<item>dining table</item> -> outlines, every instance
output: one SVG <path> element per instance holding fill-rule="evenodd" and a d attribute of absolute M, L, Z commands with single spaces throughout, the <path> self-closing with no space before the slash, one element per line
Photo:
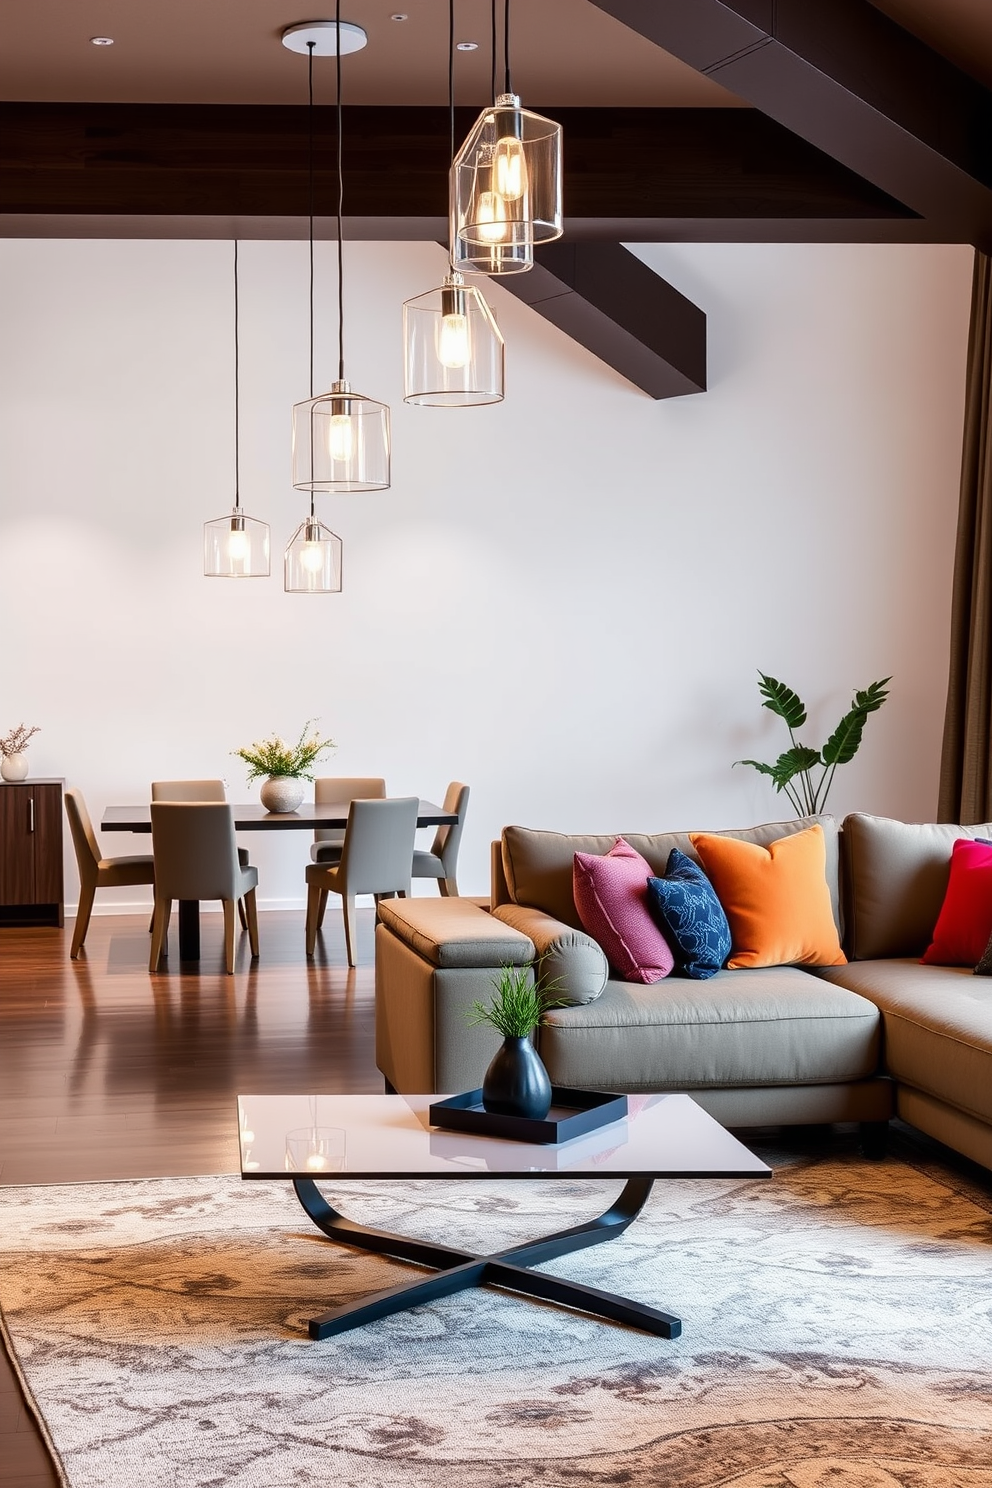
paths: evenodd
<path fill-rule="evenodd" d="M 326 804 L 303 803 L 293 812 L 282 813 L 270 812 L 259 803 L 231 804 L 235 832 L 334 829 L 347 828 L 350 802 Z M 152 831 L 150 803 L 106 807 L 101 822 L 101 831 L 148 834 Z M 179 901 L 179 930 L 180 960 L 197 961 L 200 955 L 199 900 Z M 424 799 L 419 799 L 417 828 L 456 824 L 457 813 Z"/>

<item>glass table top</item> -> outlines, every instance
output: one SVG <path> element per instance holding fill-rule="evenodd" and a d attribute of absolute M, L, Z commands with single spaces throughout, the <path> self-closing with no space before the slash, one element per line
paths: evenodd
<path fill-rule="evenodd" d="M 447 1178 L 552 1176 L 633 1178 L 768 1177 L 772 1171 L 689 1097 L 681 1094 L 629 1096 L 627 1117 L 558 1145 L 541 1145 L 438 1129 L 429 1125 L 429 1106 L 445 1098 L 440 1095 L 240 1095 L 237 1102 L 243 1179 L 344 1178 Z"/>

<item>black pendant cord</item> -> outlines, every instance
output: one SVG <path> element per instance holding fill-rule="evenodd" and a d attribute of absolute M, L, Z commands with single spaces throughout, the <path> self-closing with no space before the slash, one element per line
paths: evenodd
<path fill-rule="evenodd" d="M 341 54 L 341 0 L 336 0 L 336 81 L 338 202 L 337 207 L 338 269 L 339 358 L 338 379 L 344 381 L 345 373 L 344 348 L 344 288 L 343 265 L 343 212 L 344 190 L 343 167 L 343 122 Z"/>
<path fill-rule="evenodd" d="M 498 50 L 497 5 L 497 0 L 491 0 L 491 93 L 494 103 L 497 96 Z"/>
<path fill-rule="evenodd" d="M 313 69 L 315 42 L 311 39 L 307 42 L 308 52 L 308 211 L 309 271 L 309 344 L 310 400 L 314 398 L 314 326 L 315 322 L 314 301 L 314 110 Z M 311 430 L 310 452 L 311 478 L 310 501 L 310 517 L 312 522 L 315 514 L 313 486 L 314 466 L 313 430 Z"/>
<path fill-rule="evenodd" d="M 235 446 L 235 511 L 240 512 L 240 466 L 239 391 L 239 302 L 238 279 L 238 240 L 234 239 L 234 352 L 235 374 L 235 411 L 234 424 Z"/>
<path fill-rule="evenodd" d="M 454 84 L 455 26 L 455 0 L 449 0 L 448 57 L 448 88 L 450 148 L 449 153 L 449 173 L 455 157 L 455 93 Z M 450 233 L 450 222 L 449 225 L 449 270 L 455 271 L 455 245 Z"/>
<path fill-rule="evenodd" d="M 313 66 L 315 41 L 307 41 L 308 53 L 308 226 L 309 250 L 309 329 L 310 399 L 314 397 L 314 111 Z"/>
<path fill-rule="evenodd" d="M 513 89 L 511 80 L 510 57 L 510 8 L 511 0 L 505 0 L 504 9 L 504 77 L 505 83 L 504 92 L 512 95 Z"/>

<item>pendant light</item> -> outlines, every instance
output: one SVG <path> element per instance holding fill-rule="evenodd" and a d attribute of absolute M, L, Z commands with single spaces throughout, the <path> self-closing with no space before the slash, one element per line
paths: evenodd
<path fill-rule="evenodd" d="M 291 27 L 283 36 L 283 43 L 298 52 L 305 37 L 308 59 L 310 213 L 309 217 L 311 375 L 310 398 L 293 408 L 293 484 L 296 489 L 313 492 L 358 492 L 385 489 L 390 485 L 390 432 L 388 407 L 353 390 L 345 375 L 344 342 L 343 235 L 343 175 L 341 67 L 341 52 L 356 50 L 366 39 L 362 28 L 340 21 L 340 0 L 336 0 L 336 21 Z M 313 57 L 318 45 L 322 56 L 332 52 L 336 60 L 337 100 L 337 161 L 338 377 L 327 394 L 313 396 L 313 178 Z"/>
<path fill-rule="evenodd" d="M 453 265 L 449 246 L 449 270 L 440 287 L 403 303 L 404 365 L 404 402 L 421 406 L 450 407 L 476 406 L 502 401 L 504 394 L 504 342 L 491 310 L 480 290 L 466 285 L 463 276 Z M 450 157 L 454 156 L 454 0 L 449 0 L 448 86 L 450 131 Z"/>
<path fill-rule="evenodd" d="M 291 593 L 335 593 L 342 591 L 342 568 L 343 546 L 341 539 L 316 517 L 311 493 L 310 514 L 292 536 L 284 554 L 284 591 Z"/>
<path fill-rule="evenodd" d="M 479 117 L 452 163 L 450 194 L 451 237 L 456 246 L 454 266 L 497 275 L 523 271 L 532 266 L 534 244 L 558 239 L 563 233 L 562 188 L 562 130 L 559 124 L 523 108 L 519 98 L 511 89 L 509 32 L 510 0 L 504 0 L 504 90 Z M 496 4 L 493 0 L 493 42 L 495 63 Z"/>
<path fill-rule="evenodd" d="M 209 577 L 230 578 L 266 577 L 270 574 L 269 525 L 245 515 L 240 505 L 239 368 L 238 241 L 234 241 L 234 277 L 235 453 L 235 499 L 232 513 L 204 523 L 204 574 Z"/>

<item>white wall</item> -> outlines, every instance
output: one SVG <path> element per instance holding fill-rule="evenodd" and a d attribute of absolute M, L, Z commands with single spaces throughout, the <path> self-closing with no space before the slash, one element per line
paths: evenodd
<path fill-rule="evenodd" d="M 488 888 L 488 843 L 505 822 L 599 831 L 737 825 L 790 814 L 765 781 L 731 763 L 743 754 L 772 758 L 783 745 L 780 722 L 758 707 L 756 668 L 788 680 L 811 704 L 810 741 L 820 743 L 859 686 L 893 673 L 893 700 L 869 723 L 862 755 L 838 776 L 831 805 L 926 820 L 935 808 L 960 448 L 971 251 L 960 246 L 658 245 L 635 250 L 709 314 L 710 392 L 657 404 L 498 288 L 491 295 L 508 343 L 508 401 L 494 410 L 410 410 L 401 403 L 400 302 L 436 284 L 445 258 L 435 245 L 346 244 L 348 370 L 354 384 L 394 408 L 393 489 L 380 495 L 318 498 L 320 513 L 345 540 L 345 593 L 335 597 L 285 596 L 278 571 L 267 583 L 210 582 L 201 576 L 201 522 L 228 510 L 233 495 L 231 244 L 204 242 L 0 242 L 0 731 L 22 720 L 43 726 L 29 753 L 34 775 L 59 775 L 83 788 L 92 810 L 145 798 L 152 777 L 219 774 L 246 800 L 243 771 L 228 751 L 271 730 L 292 734 L 313 714 L 340 745 L 326 773 L 384 773 L 391 791 L 439 797 L 453 776 L 474 787 L 460 877 L 464 893 Z M 250 242 L 242 246 L 243 504 L 272 523 L 275 558 L 305 509 L 289 482 L 289 408 L 307 392 L 306 245 Z M 251 840 L 265 904 L 301 903 L 305 840 L 284 834 Z M 318 245 L 318 388 L 334 376 L 333 245 Z M 134 851 L 133 839 L 108 837 L 106 851 Z"/>

